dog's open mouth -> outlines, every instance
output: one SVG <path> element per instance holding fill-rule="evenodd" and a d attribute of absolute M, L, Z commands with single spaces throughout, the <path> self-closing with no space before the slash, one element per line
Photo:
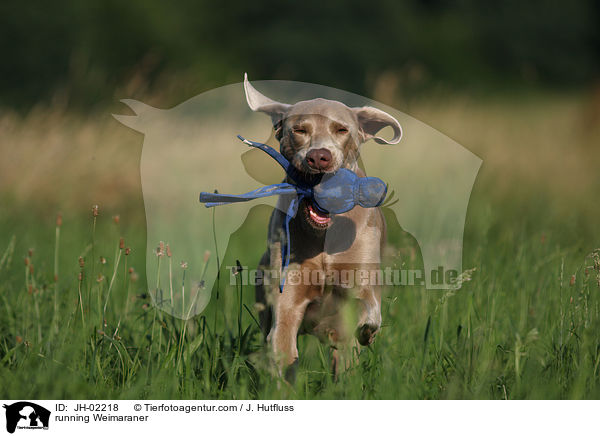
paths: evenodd
<path fill-rule="evenodd" d="M 309 201 L 305 201 L 305 205 L 304 209 L 307 220 L 312 226 L 318 229 L 323 229 L 328 227 L 331 222 L 331 215 L 320 211 L 313 203 Z"/>

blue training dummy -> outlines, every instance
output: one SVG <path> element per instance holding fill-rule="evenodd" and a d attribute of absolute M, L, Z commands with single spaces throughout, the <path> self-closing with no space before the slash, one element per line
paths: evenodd
<path fill-rule="evenodd" d="M 248 140 L 238 135 L 238 138 L 248 145 L 262 150 L 277 161 L 294 183 L 282 183 L 265 186 L 244 194 L 234 195 L 216 193 L 200 192 L 199 200 L 207 207 L 211 207 L 250 200 L 275 195 L 296 195 L 291 201 L 286 213 L 285 228 L 287 242 L 282 248 L 283 269 L 282 278 L 280 282 L 280 291 L 282 291 L 285 278 L 285 272 L 290 260 L 290 241 L 289 224 L 292 218 L 296 215 L 300 201 L 305 198 L 309 199 L 322 212 L 332 214 L 341 214 L 349 211 L 357 205 L 364 208 L 377 207 L 381 205 L 385 199 L 387 192 L 387 186 L 382 180 L 376 177 L 360 177 L 350 170 L 343 167 L 332 173 L 325 173 L 311 180 L 302 175 L 283 155 L 268 145 Z"/>

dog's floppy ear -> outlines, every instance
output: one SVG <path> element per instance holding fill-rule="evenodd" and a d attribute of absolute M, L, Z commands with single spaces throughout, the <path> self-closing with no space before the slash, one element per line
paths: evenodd
<path fill-rule="evenodd" d="M 271 117 L 273 124 L 277 129 L 278 124 L 281 122 L 285 114 L 291 106 L 288 104 L 277 102 L 265 96 L 259 92 L 252 86 L 248 80 L 247 74 L 245 72 L 244 79 L 244 88 L 247 102 L 252 111 L 257 111 L 265 113 Z"/>
<path fill-rule="evenodd" d="M 353 108 L 352 109 L 357 116 L 361 132 L 363 142 L 373 138 L 378 144 L 397 144 L 400 140 L 402 136 L 402 129 L 399 123 L 394 117 L 383 111 L 366 105 L 365 107 Z M 390 125 L 395 133 L 392 139 L 388 140 L 376 135 L 380 130 Z"/>

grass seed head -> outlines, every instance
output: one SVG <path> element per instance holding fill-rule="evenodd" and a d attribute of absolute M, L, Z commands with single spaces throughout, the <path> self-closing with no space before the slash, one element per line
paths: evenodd
<path fill-rule="evenodd" d="M 80 269 L 81 268 L 84 268 L 85 262 L 83 258 L 83 257 L 80 256 L 78 260 L 79 264 Z"/>
<path fill-rule="evenodd" d="M 121 250 L 125 248 L 125 241 L 123 237 L 121 237 L 119 241 L 119 249 L 121 249 Z"/>
<path fill-rule="evenodd" d="M 128 246 L 125 250 L 125 255 L 128 256 L 131 252 L 131 248 L 129 247 Z"/>
<path fill-rule="evenodd" d="M 61 227 L 62 225 L 62 214 L 60 213 L 58 213 L 56 217 L 56 227 Z"/>
<path fill-rule="evenodd" d="M 166 246 L 166 254 L 168 258 L 172 257 L 172 253 L 169 245 L 168 243 Z"/>
<path fill-rule="evenodd" d="M 116 215 L 111 218 L 113 218 L 113 222 L 118 225 L 120 221 L 120 216 L 118 215 Z"/>
<path fill-rule="evenodd" d="M 93 217 L 97 217 L 99 214 L 99 207 L 98 205 L 94 205 L 92 208 L 92 213 Z"/>

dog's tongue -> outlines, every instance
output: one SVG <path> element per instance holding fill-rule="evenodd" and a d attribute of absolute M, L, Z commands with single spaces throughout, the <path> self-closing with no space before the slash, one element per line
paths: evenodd
<path fill-rule="evenodd" d="M 310 218 L 319 224 L 327 224 L 331 219 L 331 217 L 327 214 L 321 212 L 314 208 L 312 204 L 309 204 L 308 206 Z"/>

